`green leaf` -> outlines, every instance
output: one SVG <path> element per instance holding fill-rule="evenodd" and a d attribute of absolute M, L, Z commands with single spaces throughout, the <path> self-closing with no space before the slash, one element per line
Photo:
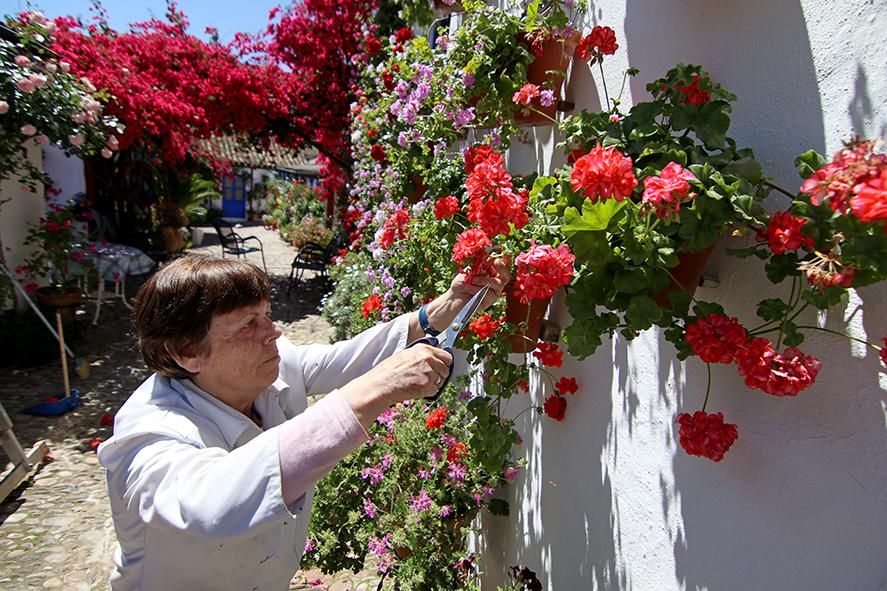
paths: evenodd
<path fill-rule="evenodd" d="M 789 309 L 788 304 L 777 298 L 771 298 L 760 301 L 757 307 L 757 313 L 759 317 L 766 321 L 771 321 L 783 318 Z"/>
<path fill-rule="evenodd" d="M 798 268 L 798 259 L 796 255 L 791 253 L 780 255 L 776 255 L 772 256 L 765 266 L 765 269 L 768 279 L 775 284 L 782 282 L 786 277 L 800 275 Z"/>
<path fill-rule="evenodd" d="M 839 287 L 830 287 L 821 291 L 814 289 L 805 290 L 802 294 L 802 298 L 816 307 L 823 310 L 839 304 L 842 300 L 846 293 L 846 289 Z"/>
<path fill-rule="evenodd" d="M 536 22 L 538 17 L 540 4 L 541 0 L 533 0 L 527 7 L 525 21 L 525 30 L 528 32 L 534 31 Z"/>
<path fill-rule="evenodd" d="M 734 161 L 722 169 L 722 173 L 727 174 L 731 174 L 755 184 L 760 183 L 763 177 L 761 164 L 753 158 L 749 157 L 745 157 Z"/>
<path fill-rule="evenodd" d="M 572 324 L 564 330 L 563 337 L 567 345 L 570 355 L 580 360 L 584 359 L 593 354 L 602 343 L 601 337 L 602 333 L 587 324 L 575 320 Z"/>
<path fill-rule="evenodd" d="M 804 342 L 805 337 L 798 329 L 797 325 L 791 322 L 786 322 L 783 326 L 783 337 L 782 341 L 785 346 L 797 346 Z"/>
<path fill-rule="evenodd" d="M 694 314 L 698 317 L 707 316 L 713 314 L 725 315 L 725 309 L 719 304 L 711 302 L 697 301 L 694 307 Z"/>
<path fill-rule="evenodd" d="M 769 256 L 769 253 L 763 248 L 756 246 L 751 246 L 751 247 L 736 249 L 726 249 L 727 254 L 740 258 L 746 258 L 751 256 L 755 256 L 762 260 L 766 260 Z"/>
<path fill-rule="evenodd" d="M 628 202 L 611 199 L 594 203 L 586 199 L 583 204 L 581 217 L 575 208 L 568 208 L 565 212 L 565 223 L 561 229 L 568 234 L 583 231 L 595 231 L 606 230 L 612 222 L 618 220 L 618 216 Z"/>
<path fill-rule="evenodd" d="M 612 285 L 620 292 L 631 294 L 641 292 L 649 286 L 649 279 L 645 269 L 640 267 L 617 272 Z"/>
<path fill-rule="evenodd" d="M 814 150 L 811 149 L 798 156 L 794 161 L 797 168 L 802 179 L 806 179 L 817 170 L 825 166 L 827 162 L 825 158 Z"/>
<path fill-rule="evenodd" d="M 533 186 L 529 194 L 530 200 L 534 199 L 549 186 L 556 184 L 558 181 L 555 177 L 545 176 L 540 176 L 534 180 Z"/>
<path fill-rule="evenodd" d="M 634 330 L 644 330 L 650 327 L 662 317 L 663 311 L 661 307 L 657 304 L 648 296 L 636 296 L 631 299 L 627 310 L 626 315 Z"/>

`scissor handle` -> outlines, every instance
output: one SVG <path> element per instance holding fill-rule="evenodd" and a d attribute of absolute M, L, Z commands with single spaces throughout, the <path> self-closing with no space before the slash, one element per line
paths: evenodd
<path fill-rule="evenodd" d="M 435 337 L 425 336 L 427 337 L 422 337 L 408 344 L 406 348 L 409 348 L 419 344 L 426 344 L 438 348 L 440 348 L 452 355 L 453 353 L 452 349 L 448 347 L 442 347 L 440 341 Z M 453 371 L 453 362 L 449 366 L 449 371 L 445 379 L 443 380 L 435 394 L 423 398 L 427 400 L 434 401 L 438 399 L 449 382 Z"/>

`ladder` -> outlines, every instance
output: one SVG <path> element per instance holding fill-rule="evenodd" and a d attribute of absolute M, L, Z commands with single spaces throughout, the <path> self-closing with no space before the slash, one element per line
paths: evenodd
<path fill-rule="evenodd" d="M 13 465 L 12 467 L 4 472 L 0 481 L 0 504 L 17 487 L 49 452 L 47 444 L 44 440 L 39 441 L 31 450 L 26 453 L 17 439 L 12 429 L 12 423 L 1 402 L 0 404 L 0 443 Z"/>

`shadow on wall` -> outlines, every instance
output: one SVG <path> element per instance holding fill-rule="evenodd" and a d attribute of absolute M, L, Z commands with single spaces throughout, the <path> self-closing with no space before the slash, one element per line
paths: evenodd
<path fill-rule="evenodd" d="M 632 80 L 632 95 L 636 103 L 647 99 L 645 84 L 661 76 L 678 62 L 701 64 L 716 81 L 738 96 L 732 115 L 731 135 L 741 147 L 752 147 L 767 173 L 790 187 L 798 184 L 799 179 L 793 165 L 794 157 L 808 149 L 825 150 L 822 106 L 806 24 L 800 1 L 774 2 L 770 0 L 752 0 L 745 2 L 691 0 L 678 4 L 648 0 L 626 0 L 625 38 L 629 64 L 640 69 L 640 74 Z"/>

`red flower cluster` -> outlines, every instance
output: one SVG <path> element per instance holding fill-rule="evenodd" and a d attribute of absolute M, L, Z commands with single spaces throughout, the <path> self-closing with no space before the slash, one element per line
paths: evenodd
<path fill-rule="evenodd" d="M 515 287 L 514 292 L 520 302 L 525 304 L 533 300 L 551 297 L 560 286 L 569 284 L 573 276 L 575 257 L 566 244 L 562 244 L 556 249 L 548 245 L 536 245 L 535 241 L 531 240 L 531 246 L 529 250 L 520 254 L 516 259 L 517 273 L 515 279 Z"/>
<path fill-rule="evenodd" d="M 577 159 L 571 173 L 571 186 L 574 192 L 583 192 L 587 198 L 593 201 L 611 199 L 621 200 L 631 195 L 638 182 L 634 172 L 631 157 L 625 156 L 614 147 L 604 148 L 599 144 L 587 154 Z"/>
<path fill-rule="evenodd" d="M 379 162 L 383 162 L 387 159 L 387 155 L 383 147 L 379 144 L 374 144 L 371 149 L 371 158 Z"/>
<path fill-rule="evenodd" d="M 504 318 L 500 318 L 499 320 L 493 320 L 492 317 L 489 313 L 485 313 L 477 318 L 469 324 L 469 329 L 473 331 L 480 339 L 484 340 L 490 338 L 495 332 L 504 322 Z"/>
<path fill-rule="evenodd" d="M 551 418 L 558 421 L 562 421 L 565 416 L 565 414 L 567 403 L 566 399 L 556 394 L 553 394 L 544 401 L 543 408 L 546 415 Z"/>
<path fill-rule="evenodd" d="M 553 367 L 560 367 L 563 363 L 563 352 L 557 344 L 540 341 L 537 345 L 537 349 L 533 352 L 533 356 L 537 358 L 544 366 Z"/>
<path fill-rule="evenodd" d="M 576 380 L 573 376 L 569 378 L 565 377 L 561 377 L 555 385 L 555 388 L 558 394 L 562 395 L 571 394 L 575 394 L 578 390 L 578 385 Z"/>
<path fill-rule="evenodd" d="M 650 206 L 658 217 L 664 218 L 679 211 L 681 203 L 692 199 L 697 195 L 690 192 L 690 181 L 696 180 L 695 176 L 676 162 L 671 162 L 662 169 L 659 176 L 652 176 L 644 179 L 644 191 L 642 197 L 642 201 Z"/>
<path fill-rule="evenodd" d="M 678 416 L 677 421 L 680 425 L 679 434 L 679 443 L 689 455 L 706 457 L 716 462 L 721 461 L 726 453 L 738 437 L 738 429 L 735 424 L 725 423 L 723 413 L 706 413 L 702 411 L 697 411 L 692 415 L 683 412 Z"/>
<path fill-rule="evenodd" d="M 846 265 L 832 252 L 824 252 L 815 251 L 813 259 L 802 261 L 797 268 L 805 273 L 809 283 L 821 289 L 837 286 L 851 287 L 856 273 L 856 267 L 852 265 Z"/>
<path fill-rule="evenodd" d="M 449 218 L 460 210 L 459 200 L 453 196 L 447 196 L 439 199 L 435 202 L 434 213 L 436 219 L 440 220 Z"/>
<path fill-rule="evenodd" d="M 815 382 L 821 363 L 814 357 L 803 353 L 795 347 L 788 347 L 783 354 L 777 353 L 768 339 L 758 337 L 749 338 L 746 331 L 735 318 L 728 318 L 718 313 L 698 318 L 686 326 L 684 338 L 695 354 L 707 363 L 728 363 L 735 362 L 748 387 L 760 389 L 774 396 L 794 396 Z"/>
<path fill-rule="evenodd" d="M 452 463 L 460 462 L 469 452 L 468 446 L 465 443 L 457 442 L 450 446 L 447 452 L 447 460 Z"/>
<path fill-rule="evenodd" d="M 526 191 L 515 193 L 511 183 L 511 177 L 504 168 L 504 159 L 501 154 L 479 149 L 466 155 L 466 168 L 472 167 L 465 184 L 469 198 L 468 211 L 468 219 L 479 224 L 489 237 L 510 233 L 510 224 L 519 230 L 529 221 L 526 211 L 527 199 Z"/>
<path fill-rule="evenodd" d="M 698 87 L 700 79 L 699 75 L 694 75 L 693 80 L 690 85 L 682 85 L 675 88 L 680 91 L 685 102 L 690 105 L 699 106 L 709 103 L 711 96 L 709 92 Z"/>
<path fill-rule="evenodd" d="M 396 31 L 395 36 L 396 42 L 401 44 L 413 39 L 414 35 L 413 31 L 408 27 L 402 27 Z"/>
<path fill-rule="evenodd" d="M 774 396 L 794 396 L 814 383 L 821 365 L 820 361 L 814 357 L 803 353 L 795 347 L 788 347 L 783 354 L 777 353 L 772 347 L 772 343 L 765 338 L 752 338 L 738 350 L 736 357 L 739 373 L 745 377 L 747 387 L 760 389 Z"/>
<path fill-rule="evenodd" d="M 380 296 L 376 295 L 371 295 L 367 300 L 363 302 L 362 307 L 362 314 L 365 319 L 370 317 L 373 312 L 382 308 L 382 300 Z"/>
<path fill-rule="evenodd" d="M 365 50 L 368 56 L 372 57 L 378 54 L 382 49 L 382 44 L 376 37 L 372 36 L 368 36 L 365 43 Z"/>
<path fill-rule="evenodd" d="M 104 413 L 100 418 L 100 426 L 113 426 L 114 422 L 114 414 L 108 413 Z"/>
<path fill-rule="evenodd" d="M 588 61 L 591 57 L 601 59 L 603 55 L 613 55 L 619 47 L 616 41 L 616 36 L 615 32 L 612 28 L 605 26 L 595 26 L 590 33 L 580 40 L 579 44 L 576 50 L 576 56 L 580 59 Z"/>
<path fill-rule="evenodd" d="M 809 195 L 812 203 L 819 206 L 824 200 L 836 211 L 847 214 L 848 207 L 858 219 L 867 223 L 887 219 L 887 194 L 884 187 L 887 182 L 887 155 L 874 153 L 874 142 L 857 140 L 848 144 L 846 148 L 836 153 L 832 162 L 817 170 L 802 183 L 800 190 Z"/>
<path fill-rule="evenodd" d="M 814 247 L 813 238 L 802 234 L 802 229 L 808 220 L 793 216 L 788 212 L 778 212 L 771 217 L 767 230 L 767 241 L 773 253 L 779 255 L 789 251 L 794 251 L 802 247 L 808 251 L 812 251 Z"/>
<path fill-rule="evenodd" d="M 512 101 L 516 104 L 526 106 L 530 106 L 534 100 L 540 97 L 541 90 L 538 85 L 531 83 L 527 83 L 516 92 L 513 94 Z"/>
<path fill-rule="evenodd" d="M 465 163 L 465 170 L 466 174 L 471 174 L 474 170 L 476 164 L 492 159 L 500 163 L 504 163 L 504 158 L 501 154 L 495 153 L 491 145 L 485 144 L 478 145 L 469 147 L 463 154 L 463 158 Z"/>
<path fill-rule="evenodd" d="M 495 270 L 487 252 L 487 247 L 492 246 L 491 239 L 479 228 L 470 228 L 459 235 L 453 249 L 452 259 L 459 265 L 460 272 L 465 272 L 466 268 L 470 267 L 470 271 L 466 273 L 466 280 L 470 283 L 475 276 L 490 276 L 495 275 Z"/>
<path fill-rule="evenodd" d="M 724 316 L 719 314 L 711 314 L 707 316 L 700 317 L 686 326 L 684 338 L 696 355 L 703 361 L 707 363 L 729 363 L 733 362 L 738 350 L 748 339 L 746 330 L 741 326 L 737 318 Z"/>
<path fill-rule="evenodd" d="M 379 240 L 380 247 L 387 249 L 395 242 L 407 238 L 407 227 L 411 219 L 408 209 L 400 209 L 392 214 L 385 222 Z"/>
<path fill-rule="evenodd" d="M 447 418 L 448 410 L 446 407 L 439 407 L 427 415 L 425 426 L 427 430 L 437 429 L 443 426 Z"/>

